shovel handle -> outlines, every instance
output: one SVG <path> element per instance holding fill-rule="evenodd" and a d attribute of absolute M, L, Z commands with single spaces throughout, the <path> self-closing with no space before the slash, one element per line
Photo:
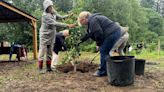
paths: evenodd
<path fill-rule="evenodd" d="M 94 56 L 90 62 L 93 63 L 94 59 L 101 53 L 99 52 L 97 52 L 95 56 Z"/>

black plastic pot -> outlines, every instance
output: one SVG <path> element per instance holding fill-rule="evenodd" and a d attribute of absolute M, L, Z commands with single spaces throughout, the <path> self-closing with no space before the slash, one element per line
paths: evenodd
<path fill-rule="evenodd" d="M 111 57 L 108 57 L 106 58 L 107 62 L 107 69 L 108 79 L 111 85 L 118 86 L 125 86 L 130 85 L 134 83 L 134 74 L 135 76 L 134 72 L 135 66 L 134 60 L 135 62 L 134 56 L 115 56 Z"/>
<path fill-rule="evenodd" d="M 135 59 L 135 74 L 138 75 L 144 75 L 145 65 L 145 60 L 143 59 Z"/>

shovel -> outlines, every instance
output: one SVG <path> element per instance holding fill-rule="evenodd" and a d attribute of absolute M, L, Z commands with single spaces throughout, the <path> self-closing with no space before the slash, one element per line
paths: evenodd
<path fill-rule="evenodd" d="M 95 59 L 100 53 L 99 50 L 93 58 L 92 58 L 90 62 L 91 62 L 92 64 Z"/>

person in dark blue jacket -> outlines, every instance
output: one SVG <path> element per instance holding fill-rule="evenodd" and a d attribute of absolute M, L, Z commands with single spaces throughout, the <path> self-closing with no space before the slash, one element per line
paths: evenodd
<path fill-rule="evenodd" d="M 95 40 L 98 47 L 99 45 L 100 51 L 100 66 L 99 70 L 94 73 L 94 76 L 100 77 L 101 76 L 106 76 L 107 74 L 106 63 L 106 59 L 105 61 L 106 56 L 108 56 L 110 51 L 113 47 L 116 42 L 121 36 L 121 27 L 111 20 L 101 14 L 98 13 L 94 14 L 89 13 L 91 12 L 86 11 L 82 11 L 79 15 L 78 19 L 78 23 L 82 25 L 86 25 L 88 28 L 87 27 L 87 32 L 85 36 L 82 38 L 80 43 L 79 44 L 85 41 L 90 38 L 94 40 L 94 42 Z"/>
<path fill-rule="evenodd" d="M 56 32 L 56 37 L 54 45 L 53 52 L 52 64 L 51 68 L 54 69 L 55 69 L 56 65 L 57 65 L 59 56 L 58 55 L 59 51 L 66 51 L 67 49 L 65 42 L 65 39 L 68 35 L 69 37 L 69 30 L 64 30 L 64 31 L 57 33 Z"/>

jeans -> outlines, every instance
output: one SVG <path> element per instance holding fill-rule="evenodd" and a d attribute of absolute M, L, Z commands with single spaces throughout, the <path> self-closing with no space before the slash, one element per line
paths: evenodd
<path fill-rule="evenodd" d="M 17 48 L 21 48 L 22 46 L 18 44 L 14 44 L 12 45 L 11 46 L 11 47 L 9 55 L 9 59 L 11 62 L 12 55 L 15 49 L 16 51 Z M 17 57 L 18 59 L 18 56 Z"/>
<path fill-rule="evenodd" d="M 106 62 L 105 58 L 107 57 L 105 56 L 108 56 L 110 51 L 113 47 L 114 45 L 121 36 L 120 30 L 117 30 L 117 31 L 110 35 L 106 38 L 105 39 L 100 47 L 100 69 L 98 71 L 98 75 L 103 76 L 103 75 L 107 75 Z"/>
<path fill-rule="evenodd" d="M 127 31 L 125 34 L 120 37 L 120 38 L 113 47 L 111 51 L 110 50 L 110 54 L 111 56 L 116 49 L 117 54 L 118 52 L 119 54 L 120 55 L 124 55 L 123 49 L 124 49 L 129 38 L 129 35 Z"/>

